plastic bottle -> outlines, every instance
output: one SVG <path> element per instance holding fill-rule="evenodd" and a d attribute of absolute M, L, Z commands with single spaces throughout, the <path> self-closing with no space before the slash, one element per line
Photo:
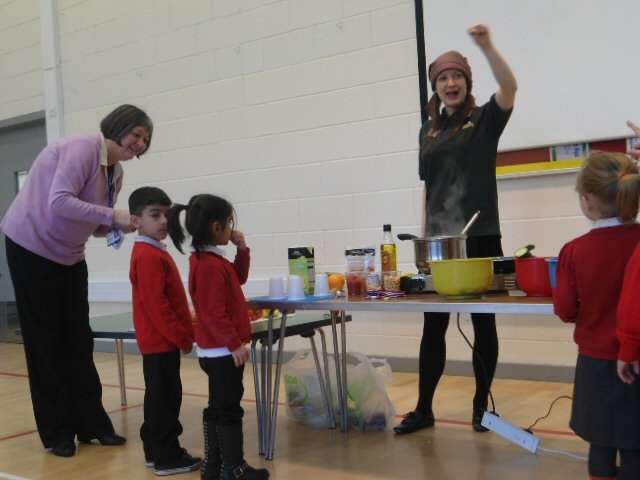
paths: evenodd
<path fill-rule="evenodd" d="M 391 225 L 386 223 L 383 227 L 383 235 L 380 249 L 381 255 L 381 270 L 384 272 L 397 271 L 396 246 L 391 231 Z"/>

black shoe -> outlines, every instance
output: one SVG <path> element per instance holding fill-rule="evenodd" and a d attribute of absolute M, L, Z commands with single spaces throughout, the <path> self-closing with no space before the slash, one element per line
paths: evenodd
<path fill-rule="evenodd" d="M 394 427 L 393 431 L 397 434 L 405 434 L 412 433 L 420 429 L 431 427 L 434 425 L 435 421 L 433 413 L 424 414 L 417 411 L 413 411 L 404 415 L 400 424 Z"/>
<path fill-rule="evenodd" d="M 165 476 L 183 473 L 187 473 L 196 470 L 201 466 L 202 458 L 192 457 L 185 450 L 177 460 L 168 464 L 160 465 L 155 465 L 154 470 L 154 474 L 158 476 Z"/>
<path fill-rule="evenodd" d="M 69 442 L 64 442 L 51 448 L 51 453 L 57 456 L 64 457 L 70 457 L 74 455 L 76 451 L 76 447 L 75 442 L 71 441 Z"/>
<path fill-rule="evenodd" d="M 481 424 L 485 410 L 486 409 L 474 408 L 472 415 L 472 427 L 474 431 L 482 433 L 490 430 Z"/>
<path fill-rule="evenodd" d="M 115 433 L 104 435 L 97 437 L 99 443 L 104 446 L 118 446 L 122 445 L 127 442 L 126 438 Z"/>

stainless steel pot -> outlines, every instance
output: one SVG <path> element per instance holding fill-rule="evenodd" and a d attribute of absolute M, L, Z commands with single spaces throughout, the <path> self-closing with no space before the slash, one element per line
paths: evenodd
<path fill-rule="evenodd" d="M 435 260 L 445 260 L 452 259 L 467 258 L 466 251 L 466 241 L 467 235 L 462 235 L 438 236 L 421 238 L 410 234 L 398 234 L 398 239 L 403 240 L 412 240 L 414 243 L 415 264 L 420 273 L 430 274 L 430 261 Z"/>

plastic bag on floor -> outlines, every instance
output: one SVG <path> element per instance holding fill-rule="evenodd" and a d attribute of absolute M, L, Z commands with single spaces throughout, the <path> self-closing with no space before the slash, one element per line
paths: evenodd
<path fill-rule="evenodd" d="M 360 353 L 350 352 L 347 357 L 347 409 L 349 426 L 356 428 L 362 431 L 382 431 L 393 425 L 395 417 L 395 409 L 389 397 L 386 386 L 393 378 L 390 366 L 386 359 L 370 358 Z"/>
<path fill-rule="evenodd" d="M 303 349 L 296 352 L 295 356 L 283 365 L 283 374 L 285 383 L 286 401 L 286 411 L 288 416 L 306 425 L 317 427 L 327 427 L 329 422 L 312 351 L 308 349 Z M 337 413 L 337 403 L 335 373 L 335 364 L 332 356 L 328 356 L 329 364 L 329 369 L 332 386 L 334 409 Z M 320 355 L 321 370 L 324 371 L 324 364 Z"/>

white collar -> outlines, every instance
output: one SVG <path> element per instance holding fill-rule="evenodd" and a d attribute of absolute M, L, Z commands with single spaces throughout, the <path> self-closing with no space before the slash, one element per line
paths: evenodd
<path fill-rule="evenodd" d="M 168 250 L 167 249 L 166 245 L 163 243 L 146 235 L 138 234 L 138 235 L 135 240 L 135 242 L 137 242 L 146 243 L 156 247 L 164 251 Z"/>
<path fill-rule="evenodd" d="M 202 251 L 209 252 L 216 254 L 223 257 L 226 257 L 227 253 L 226 251 L 222 249 L 217 246 L 211 245 L 206 245 L 205 247 L 201 249 Z M 195 252 L 195 248 L 191 246 L 191 252 Z"/>
<path fill-rule="evenodd" d="M 108 165 L 108 151 L 105 137 L 101 132 L 100 134 L 101 139 L 100 154 L 100 164 L 105 167 L 109 166 Z"/>
<path fill-rule="evenodd" d="M 594 228 L 601 228 L 618 226 L 623 224 L 624 222 L 620 221 L 620 219 L 616 217 L 609 217 L 611 218 L 599 219 L 594 222 Z"/>

